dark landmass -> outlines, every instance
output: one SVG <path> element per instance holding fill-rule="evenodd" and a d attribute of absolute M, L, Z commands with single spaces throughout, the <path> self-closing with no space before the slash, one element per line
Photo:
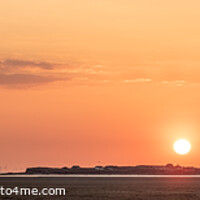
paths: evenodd
<path fill-rule="evenodd" d="M 157 165 L 148 165 L 128 166 L 98 166 L 91 168 L 86 168 L 78 166 L 74 166 L 70 168 L 66 167 L 60 168 L 44 168 L 40 167 L 34 168 L 27 168 L 25 173 L 19 173 L 17 174 L 34 175 L 40 174 L 43 175 L 56 174 L 56 175 L 79 174 L 86 174 L 90 175 L 94 174 L 95 175 L 99 174 L 106 175 L 132 175 L 136 174 L 141 175 L 200 175 L 200 168 L 190 167 L 186 167 L 178 166 L 180 165 L 175 166 L 171 164 L 161 166 Z M 17 173 L 8 173 L 11 175 Z"/>

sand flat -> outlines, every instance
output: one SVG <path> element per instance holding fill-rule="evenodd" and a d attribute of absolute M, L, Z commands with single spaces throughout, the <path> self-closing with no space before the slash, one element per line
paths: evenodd
<path fill-rule="evenodd" d="M 8 177 L 0 177 L 0 185 L 7 187 L 36 187 L 34 188 L 52 187 L 56 188 L 62 187 L 66 188 L 67 192 L 67 196 L 33 196 L 29 197 L 25 196 L 10 196 L 12 197 L 1 196 L 0 199 L 11 199 L 15 200 L 20 199 L 47 199 L 49 200 L 54 199 L 85 200 L 152 200 L 200 200 L 200 178 L 183 177 L 173 178 L 165 177 L 154 178 L 150 177 L 146 178 L 142 177 L 105 177 L 62 177 L 20 177 L 16 178 Z"/>

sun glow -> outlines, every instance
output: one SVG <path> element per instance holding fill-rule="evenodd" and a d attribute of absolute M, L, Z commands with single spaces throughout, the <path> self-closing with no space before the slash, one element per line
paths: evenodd
<path fill-rule="evenodd" d="M 179 139 L 181 140 L 177 140 L 174 144 L 174 148 L 175 152 L 181 155 L 187 154 L 191 149 L 191 145 L 189 141 L 184 139 Z"/>

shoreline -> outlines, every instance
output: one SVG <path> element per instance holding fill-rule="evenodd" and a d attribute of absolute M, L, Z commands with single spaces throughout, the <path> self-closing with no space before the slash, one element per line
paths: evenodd
<path fill-rule="evenodd" d="M 115 174 L 105 175 L 97 175 L 83 174 L 79 174 L 73 175 L 75 174 L 61 175 L 51 174 L 47 175 L 37 174 L 33 175 L 29 175 L 23 174 L 25 175 L 21 175 L 15 174 L 17 175 L 12 174 L 14 175 L 0 175 L 0 178 L 200 178 L 200 175 L 145 175 L 137 174 L 133 175 L 133 174 L 128 175 L 124 175 L 118 174 L 120 175 Z"/>

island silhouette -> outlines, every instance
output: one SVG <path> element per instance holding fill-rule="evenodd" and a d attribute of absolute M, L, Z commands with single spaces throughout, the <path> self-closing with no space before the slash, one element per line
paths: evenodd
<path fill-rule="evenodd" d="M 95 175 L 99 174 L 106 175 L 200 175 L 200 168 L 197 168 L 192 166 L 188 166 L 186 167 L 178 165 L 174 166 L 173 164 L 167 164 L 165 165 L 148 165 L 126 166 L 121 166 L 109 165 L 105 166 L 85 167 L 81 167 L 77 165 L 75 165 L 71 167 L 53 168 L 47 167 L 35 167 L 27 168 L 25 172 L 19 173 L 5 173 L 8 174 L 12 174 L 37 175 L 55 175 L 53 174 L 60 175 L 68 175 L 72 174 L 77 175 L 81 174 L 88 175 Z"/>

